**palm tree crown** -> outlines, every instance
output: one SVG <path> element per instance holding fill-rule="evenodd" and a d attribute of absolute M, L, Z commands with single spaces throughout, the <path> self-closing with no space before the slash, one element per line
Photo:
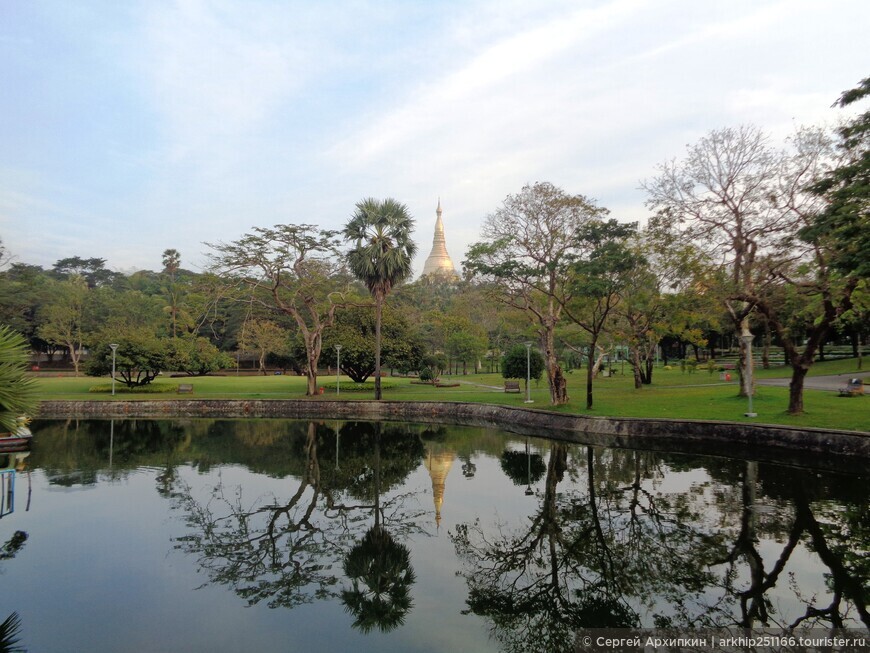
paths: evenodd
<path fill-rule="evenodd" d="M 373 198 L 367 198 L 357 203 L 355 212 L 344 230 L 345 237 L 355 245 L 348 255 L 349 266 L 354 276 L 365 284 L 373 296 L 383 298 L 390 292 L 393 286 L 407 278 L 411 272 L 411 262 L 416 250 L 416 245 L 411 239 L 414 222 L 405 205 L 391 198 L 380 201 Z"/>

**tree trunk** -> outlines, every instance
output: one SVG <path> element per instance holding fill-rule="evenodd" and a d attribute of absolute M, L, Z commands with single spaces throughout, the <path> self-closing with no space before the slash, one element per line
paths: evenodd
<path fill-rule="evenodd" d="M 593 339 L 590 344 L 589 349 L 589 356 L 586 383 L 586 409 L 591 410 L 593 406 L 593 379 L 596 365 L 594 360 L 596 345 L 596 339 Z"/>
<path fill-rule="evenodd" d="M 306 372 L 307 374 L 307 387 L 306 396 L 313 396 L 317 394 L 317 362 L 320 356 L 316 356 L 314 351 L 308 350 L 307 355 L 308 363 Z"/>
<path fill-rule="evenodd" d="M 548 383 L 551 395 L 551 401 L 552 405 L 560 405 L 567 404 L 569 400 L 567 393 L 567 382 L 558 363 L 555 352 L 555 336 L 553 328 L 547 328 L 545 332 L 544 344 L 545 348 L 545 365 L 548 377 Z"/>
<path fill-rule="evenodd" d="M 376 325 L 375 366 L 375 399 L 380 401 L 382 397 L 381 382 L 381 332 L 382 318 L 383 298 L 379 293 L 376 299 Z"/>
<path fill-rule="evenodd" d="M 804 381 L 808 371 L 808 367 L 801 364 L 793 364 L 793 368 L 792 377 L 789 386 L 789 397 L 788 414 L 798 414 L 802 413 L 804 409 L 803 402 L 803 391 Z"/>

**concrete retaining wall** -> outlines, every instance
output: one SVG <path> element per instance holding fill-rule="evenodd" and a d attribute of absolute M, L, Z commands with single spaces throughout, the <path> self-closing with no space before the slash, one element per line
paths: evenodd
<path fill-rule="evenodd" d="M 865 467 L 870 455 L 870 433 L 836 430 L 711 421 L 592 417 L 541 410 L 472 403 L 434 402 L 272 400 L 197 400 L 163 401 L 42 401 L 38 415 L 45 418 L 175 418 L 180 417 L 350 419 L 423 422 L 478 426 L 492 426 L 516 433 L 597 445 L 706 454 L 837 468 L 843 465 Z"/>

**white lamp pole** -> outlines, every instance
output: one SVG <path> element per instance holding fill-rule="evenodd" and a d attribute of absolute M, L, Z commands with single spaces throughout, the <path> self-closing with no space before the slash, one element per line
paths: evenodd
<path fill-rule="evenodd" d="M 113 343 L 109 345 L 112 351 L 112 396 L 116 395 L 115 394 L 115 371 L 116 355 L 116 351 L 119 345 L 117 343 Z"/>
<path fill-rule="evenodd" d="M 754 337 L 751 333 L 745 333 L 741 338 L 745 346 L 745 376 L 748 399 L 748 412 L 744 414 L 747 417 L 755 417 L 758 415 L 753 410 L 753 398 L 754 390 L 753 386 L 752 351 L 752 344 Z"/>
<path fill-rule="evenodd" d="M 525 344 L 527 351 L 527 370 L 526 389 L 526 393 L 527 397 L 524 403 L 533 403 L 530 397 L 530 349 L 533 343 L 527 342 L 523 344 Z"/>
<path fill-rule="evenodd" d="M 342 345 L 336 345 L 335 347 L 337 354 L 337 360 L 336 383 L 336 395 L 340 394 L 340 352 L 342 348 Z"/>

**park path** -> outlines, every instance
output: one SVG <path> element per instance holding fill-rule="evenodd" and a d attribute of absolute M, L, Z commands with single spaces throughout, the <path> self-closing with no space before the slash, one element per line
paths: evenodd
<path fill-rule="evenodd" d="M 804 383 L 804 388 L 807 389 L 829 391 L 835 392 L 846 385 L 851 378 L 861 378 L 865 380 L 864 391 L 865 394 L 870 394 L 870 386 L 867 382 L 870 377 L 870 371 L 867 372 L 852 372 L 835 375 L 830 375 L 810 377 L 806 377 Z M 784 387 L 788 387 L 791 378 L 776 378 L 774 379 L 757 379 L 755 383 L 762 385 Z"/>
<path fill-rule="evenodd" d="M 804 383 L 804 389 L 828 391 L 836 392 L 852 378 L 863 378 L 865 382 L 864 393 L 870 395 L 870 371 L 866 372 L 854 372 L 832 375 L 806 377 Z M 788 387 L 791 378 L 775 378 L 771 379 L 755 379 L 758 385 L 781 387 Z M 503 387 L 478 383 L 470 381 L 460 380 L 459 383 L 472 386 L 489 389 L 493 391 L 503 391 Z M 718 385 L 735 385 L 736 381 L 730 382 L 673 386 L 660 386 L 663 387 L 706 387 Z"/>

